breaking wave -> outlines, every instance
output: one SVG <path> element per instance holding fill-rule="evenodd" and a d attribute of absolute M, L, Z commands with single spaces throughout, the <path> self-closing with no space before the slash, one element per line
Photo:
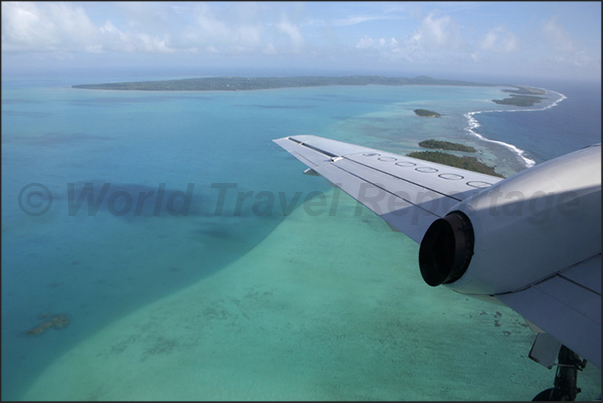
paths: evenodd
<path fill-rule="evenodd" d="M 520 112 L 541 111 L 553 108 L 568 97 L 556 91 L 544 90 L 550 93 L 556 94 L 560 97 L 549 105 L 541 108 L 523 109 L 499 110 L 490 110 L 469 112 L 464 115 L 468 120 L 468 126 L 466 129 L 469 133 L 484 141 L 501 145 L 507 147 L 519 157 L 528 169 L 537 163 L 527 155 L 526 151 L 519 148 L 515 145 L 496 140 L 488 139 L 474 130 L 480 127 L 478 120 L 473 116 L 480 113 L 503 112 Z"/>

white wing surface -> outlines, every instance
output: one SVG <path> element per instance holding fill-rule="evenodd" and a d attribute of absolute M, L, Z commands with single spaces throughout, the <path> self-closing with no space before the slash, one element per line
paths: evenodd
<path fill-rule="evenodd" d="M 477 192 L 498 182 L 501 178 L 377 150 L 310 135 L 298 135 L 273 140 L 279 145 L 309 167 L 380 216 L 391 226 L 407 235 L 416 242 L 420 243 L 427 229 L 433 221 L 444 216 L 455 205 Z"/>
<path fill-rule="evenodd" d="M 571 267 L 547 279 L 519 292 L 497 295 L 498 299 L 562 343 L 598 367 L 601 368 L 601 254 Z"/>

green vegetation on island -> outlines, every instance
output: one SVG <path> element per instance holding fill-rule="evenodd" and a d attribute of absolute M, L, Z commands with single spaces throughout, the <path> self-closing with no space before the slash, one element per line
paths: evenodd
<path fill-rule="evenodd" d="M 339 85 L 387 85 L 391 86 L 410 85 L 442 85 L 465 86 L 495 86 L 491 84 L 477 83 L 454 80 L 443 80 L 422 76 L 414 78 L 373 76 L 358 76 L 336 77 L 305 76 L 295 77 L 214 77 L 156 81 L 74 85 L 73 88 L 84 89 L 111 90 L 175 91 L 237 91 L 284 88 L 309 87 Z"/>
<path fill-rule="evenodd" d="M 546 98 L 539 97 L 519 95 L 511 95 L 511 97 L 500 100 L 496 99 L 492 101 L 498 104 L 511 105 L 523 107 L 533 106 L 534 104 L 539 103 Z"/>
<path fill-rule="evenodd" d="M 514 90 L 504 89 L 501 91 L 513 94 L 524 95 L 546 95 L 546 91 L 541 89 L 531 87 L 523 86 L 515 86 L 517 89 Z"/>
<path fill-rule="evenodd" d="M 425 148 L 434 149 L 455 151 L 470 152 L 476 152 L 476 149 L 472 147 L 457 143 L 447 142 L 449 141 L 443 141 L 432 139 L 419 142 L 419 146 Z"/>
<path fill-rule="evenodd" d="M 502 92 L 510 93 L 510 97 L 502 99 L 496 99 L 492 101 L 498 104 L 511 105 L 524 107 L 531 106 L 542 101 L 543 100 L 548 98 L 541 96 L 546 94 L 546 91 L 539 89 L 530 87 L 522 86 L 516 86 L 516 90 L 503 89 Z"/>
<path fill-rule="evenodd" d="M 442 115 L 436 112 L 424 109 L 415 109 L 414 112 L 417 116 L 424 117 L 441 117 Z"/>
<path fill-rule="evenodd" d="M 480 162 L 474 157 L 462 156 L 464 157 L 458 157 L 454 155 L 437 151 L 422 151 L 418 152 L 410 152 L 407 156 L 454 167 L 503 178 L 503 176 L 495 172 L 494 168 Z"/>

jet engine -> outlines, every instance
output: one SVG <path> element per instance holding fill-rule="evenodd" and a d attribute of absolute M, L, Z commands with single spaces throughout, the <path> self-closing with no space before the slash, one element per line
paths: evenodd
<path fill-rule="evenodd" d="M 432 286 L 443 284 L 464 294 L 490 295 L 516 291 L 548 277 L 571 265 L 589 258 L 601 252 L 601 146 L 595 145 L 541 164 L 521 172 L 492 186 L 454 206 L 446 216 L 433 222 L 426 232 L 420 245 L 419 262 L 421 273 L 425 281 Z"/>

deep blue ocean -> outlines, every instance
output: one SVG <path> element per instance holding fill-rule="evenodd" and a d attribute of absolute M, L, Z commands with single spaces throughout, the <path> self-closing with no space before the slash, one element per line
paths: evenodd
<path fill-rule="evenodd" d="M 14 78 L 2 76 L 2 399 L 18 399 L 42 371 L 72 347 L 122 316 L 213 274 L 255 248 L 287 215 L 287 209 L 257 203 L 265 193 L 283 194 L 288 203 L 294 203 L 296 191 L 305 195 L 330 189 L 326 181 L 300 174 L 306 168 L 270 140 L 289 135 L 312 134 L 396 150 L 396 143 L 411 151 L 421 139 L 432 138 L 459 140 L 478 147 L 485 154 L 500 159 L 499 166 L 511 173 L 525 168 L 510 150 L 483 142 L 468 133 L 465 113 L 480 110 L 500 109 L 489 100 L 502 96 L 497 87 L 344 87 L 300 88 L 239 92 L 124 92 L 79 90 L 69 87 L 73 84 L 119 81 L 119 77 Z M 568 97 L 553 108 L 539 111 L 481 113 L 475 116 L 481 126 L 475 130 L 486 138 L 513 144 L 538 163 L 601 141 L 601 86 L 554 81 L 539 86 Z M 426 123 L 413 120 L 412 110 L 419 107 L 446 112 L 447 120 Z M 39 336 L 27 333 L 59 313 L 70 321 L 65 329 L 49 329 Z"/>
<path fill-rule="evenodd" d="M 508 142 L 528 152 L 538 163 L 573 151 L 578 147 L 587 146 L 595 142 L 600 142 L 601 134 L 601 85 L 597 83 L 593 84 L 578 82 L 551 82 L 540 84 L 540 87 L 561 93 L 567 97 L 554 108 L 533 112 L 505 113 L 481 113 L 478 119 L 482 125 L 481 132 L 490 139 Z"/>

